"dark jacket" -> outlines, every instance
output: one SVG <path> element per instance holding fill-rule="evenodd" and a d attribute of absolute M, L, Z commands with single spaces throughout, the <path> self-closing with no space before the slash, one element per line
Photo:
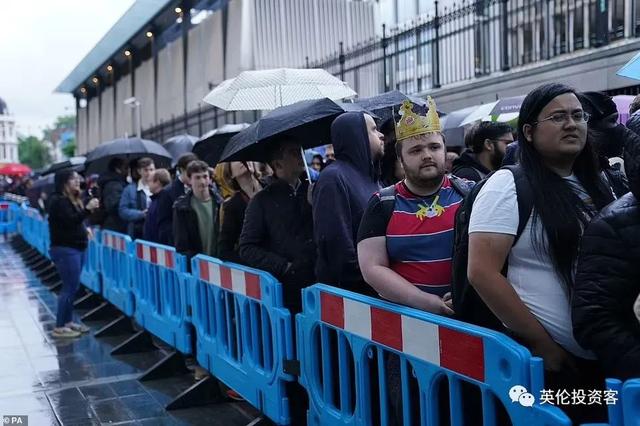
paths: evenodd
<path fill-rule="evenodd" d="M 453 162 L 452 174 L 458 177 L 467 179 L 476 182 L 478 182 L 492 172 L 478 161 L 476 155 L 471 150 L 467 149 Z"/>
<path fill-rule="evenodd" d="M 65 196 L 59 193 L 53 193 L 49 203 L 50 212 L 48 218 L 50 233 L 50 241 L 52 247 L 56 246 L 69 247 L 81 250 L 85 250 L 88 244 L 87 231 L 83 222 L 89 213 L 84 209 L 80 209 L 73 205 L 71 201 Z"/>
<path fill-rule="evenodd" d="M 237 263 L 242 263 L 239 251 L 239 243 L 244 221 L 245 213 L 247 207 L 250 199 L 243 191 L 237 191 L 234 195 L 224 202 L 222 209 L 223 209 L 222 219 L 218 241 L 218 253 L 221 260 Z"/>
<path fill-rule="evenodd" d="M 159 238 L 158 213 L 158 199 L 160 192 L 151 196 L 151 203 L 149 206 L 146 218 L 144 225 L 143 238 L 144 240 L 153 242 L 160 243 Z"/>
<path fill-rule="evenodd" d="M 588 226 L 582 238 L 572 302 L 572 316 L 575 339 L 585 348 L 595 352 L 608 376 L 623 379 L 640 376 L 640 324 L 634 315 L 633 305 L 640 291 L 640 202 L 640 138 L 635 136 L 625 141 L 625 166 L 632 192 L 615 201 L 600 212 Z"/>
<path fill-rule="evenodd" d="M 173 226 L 174 246 L 177 252 L 187 256 L 189 262 L 192 257 L 202 252 L 202 242 L 199 231 L 197 215 L 195 211 L 191 206 L 191 200 L 194 194 L 190 192 L 178 198 L 174 206 L 173 215 Z M 213 215 L 212 220 L 214 224 L 214 229 L 218 228 L 218 210 L 219 208 L 218 199 L 214 191 L 210 189 L 210 193 L 214 203 Z"/>
<path fill-rule="evenodd" d="M 372 290 L 364 281 L 359 268 L 356 250 L 357 234 L 361 219 L 370 198 L 379 189 L 377 168 L 372 161 L 366 124 L 362 113 L 344 113 L 332 123 L 331 134 L 336 160 L 324 169 L 313 191 L 313 203 L 314 237 L 318 252 L 318 257 L 315 267 L 317 281 L 350 290 L 372 295 Z"/>
<path fill-rule="evenodd" d="M 126 179 L 120 175 L 114 172 L 108 172 L 101 176 L 98 182 L 101 196 L 100 202 L 101 208 L 104 212 L 104 217 L 103 228 L 109 230 L 122 233 L 126 232 L 126 223 L 119 217 L 119 205 L 122 193 L 127 184 Z"/>
<path fill-rule="evenodd" d="M 177 176 L 176 179 L 159 193 L 157 198 L 158 208 L 158 233 L 157 242 L 161 244 L 170 245 L 170 246 L 174 244 L 173 224 L 173 207 L 178 198 L 186 194 L 185 187 L 181 180 Z"/>
<path fill-rule="evenodd" d="M 307 201 L 307 183 L 301 183 L 296 192 L 287 182 L 277 179 L 261 191 L 250 201 L 247 207 L 240 239 L 240 255 L 244 264 L 270 273 L 284 284 L 284 301 L 286 306 L 295 312 L 299 311 L 301 304 L 300 289 L 314 282 L 315 278 L 313 270 L 315 259 L 315 246 L 313 242 L 313 225 L 311 208 Z"/>

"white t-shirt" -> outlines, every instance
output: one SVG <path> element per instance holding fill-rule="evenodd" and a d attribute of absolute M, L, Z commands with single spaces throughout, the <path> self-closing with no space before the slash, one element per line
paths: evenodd
<path fill-rule="evenodd" d="M 595 355 L 579 346 L 573 336 L 570 301 L 568 292 L 560 277 L 555 271 L 552 261 L 547 253 L 536 253 L 531 238 L 532 218 L 531 215 L 518 241 L 509 253 L 507 279 L 523 302 L 555 341 L 568 351 L 582 358 L 595 359 Z M 513 174 L 508 170 L 498 170 L 483 186 L 474 202 L 469 225 L 469 233 L 486 232 L 516 235 L 519 221 L 517 198 Z M 578 195 L 582 198 L 588 195 L 575 177 L 571 176 L 564 179 L 570 180 Z M 545 233 L 540 221 L 536 221 L 537 235 L 539 241 L 545 241 Z"/>

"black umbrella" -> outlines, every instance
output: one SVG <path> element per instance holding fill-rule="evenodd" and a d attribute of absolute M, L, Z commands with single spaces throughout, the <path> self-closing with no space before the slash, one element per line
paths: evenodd
<path fill-rule="evenodd" d="M 311 148 L 331 143 L 330 136 L 330 126 L 334 119 L 341 114 L 356 107 L 352 104 L 348 109 L 342 104 L 326 98 L 321 99 L 307 100 L 277 108 L 233 137 L 226 146 L 219 161 L 264 161 L 267 156 L 267 149 L 269 141 L 286 135 L 296 139 L 304 149 Z"/>
<path fill-rule="evenodd" d="M 122 138 L 103 143 L 87 154 L 86 161 L 86 170 L 87 174 L 100 174 L 106 172 L 109 161 L 116 157 L 120 157 L 129 160 L 137 159 L 143 157 L 148 157 L 153 160 L 157 168 L 169 168 L 171 164 L 171 155 L 166 149 L 156 142 L 139 138 Z"/>
<path fill-rule="evenodd" d="M 468 115 L 478 108 L 478 105 L 464 108 L 464 109 L 454 111 L 448 114 L 442 121 L 443 133 L 446 140 L 447 146 L 464 146 L 465 128 L 467 127 L 471 127 L 471 125 L 462 125 L 462 123 Z"/>
<path fill-rule="evenodd" d="M 43 177 L 44 176 L 49 174 L 53 174 L 59 171 L 66 169 L 71 169 L 79 173 L 83 172 L 85 168 L 86 157 L 82 156 L 77 157 L 72 157 L 67 160 L 50 165 L 49 167 L 42 172 Z"/>
<path fill-rule="evenodd" d="M 194 136 L 186 134 L 174 136 L 166 140 L 163 146 L 170 154 L 172 158 L 172 167 L 175 167 L 175 165 L 180 156 L 184 154 L 192 151 L 194 145 L 198 140 L 198 138 Z"/>
<path fill-rule="evenodd" d="M 245 123 L 239 124 L 227 124 L 212 130 L 203 135 L 193 147 L 192 151 L 202 160 L 206 162 L 211 166 L 214 167 L 219 161 L 223 151 L 230 139 L 241 131 L 249 127 L 249 124 Z"/>
<path fill-rule="evenodd" d="M 407 95 L 397 90 L 394 90 L 374 96 L 366 98 L 358 99 L 356 103 L 366 110 L 372 112 L 378 116 L 383 123 L 397 114 L 400 107 L 404 101 L 409 100 L 414 104 L 423 107 L 427 106 L 426 100 L 415 96 Z M 438 115 L 441 116 L 446 115 L 438 110 Z"/>

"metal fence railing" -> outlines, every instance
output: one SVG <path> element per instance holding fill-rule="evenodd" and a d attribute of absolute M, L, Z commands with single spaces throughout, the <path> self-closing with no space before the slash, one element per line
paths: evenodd
<path fill-rule="evenodd" d="M 382 36 L 346 51 L 340 42 L 334 55 L 316 62 L 305 61 L 308 67 L 325 69 L 348 83 L 362 98 L 395 89 L 411 94 L 419 93 L 476 78 L 490 75 L 586 49 L 603 46 L 613 41 L 640 36 L 640 0 L 463 0 L 450 7 L 441 7 L 441 1 L 435 1 L 432 13 L 421 17 L 409 25 L 389 31 L 383 25 Z M 233 115 L 207 105 L 146 130 L 143 136 L 157 140 L 163 140 L 172 135 L 185 132 L 202 135 L 206 131 L 225 123 L 241 121 Z"/>

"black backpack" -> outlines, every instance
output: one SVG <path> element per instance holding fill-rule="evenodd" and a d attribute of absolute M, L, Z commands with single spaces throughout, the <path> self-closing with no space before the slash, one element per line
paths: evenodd
<path fill-rule="evenodd" d="M 479 192 L 486 182 L 495 172 L 493 172 L 477 183 L 464 200 L 456 214 L 454 232 L 452 292 L 453 305 L 456 319 L 496 330 L 504 330 L 502 322 L 494 315 L 470 284 L 467 277 L 469 238 L 468 230 L 473 204 Z M 513 243 L 514 246 L 521 235 L 533 209 L 533 198 L 531 184 L 520 166 L 518 164 L 501 167 L 510 171 L 514 176 L 517 198 L 519 221 L 516 236 Z M 508 261 L 506 261 L 502 271 L 502 275 L 506 276 Z"/>

